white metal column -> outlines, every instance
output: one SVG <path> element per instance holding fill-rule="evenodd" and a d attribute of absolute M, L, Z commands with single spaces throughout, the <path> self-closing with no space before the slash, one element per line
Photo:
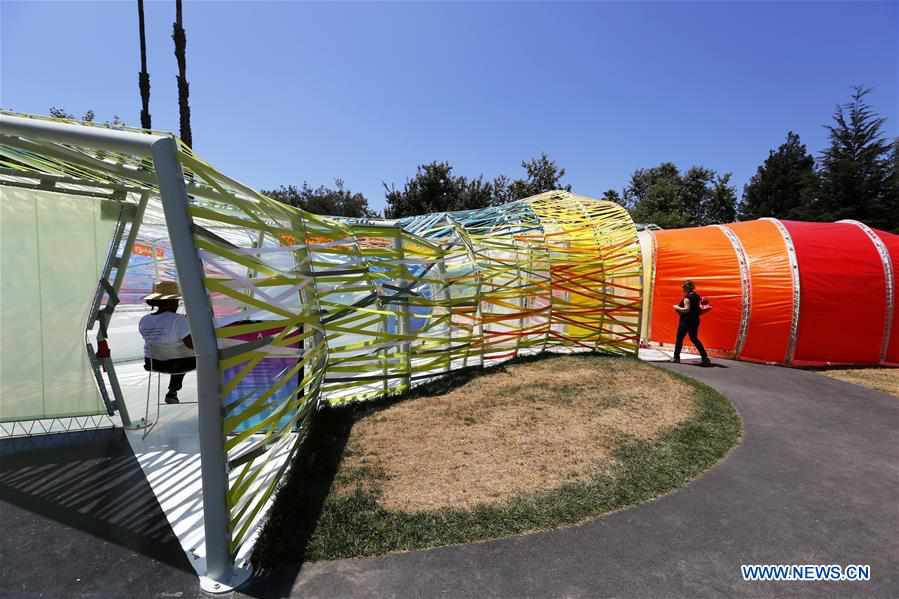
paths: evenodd
<path fill-rule="evenodd" d="M 231 541 L 230 513 L 227 504 L 228 476 L 218 362 L 218 348 L 213 314 L 204 283 L 204 269 L 193 242 L 192 220 L 188 212 L 188 198 L 181 166 L 177 158 L 177 147 L 174 139 L 164 138 L 152 144 L 152 155 L 157 174 L 164 212 L 184 303 L 190 326 L 197 367 L 198 393 L 198 418 L 203 496 L 206 555 L 206 576 L 201 578 L 201 586 L 206 590 L 214 592 L 227 592 L 249 578 L 249 572 L 235 569 L 230 547 Z"/>

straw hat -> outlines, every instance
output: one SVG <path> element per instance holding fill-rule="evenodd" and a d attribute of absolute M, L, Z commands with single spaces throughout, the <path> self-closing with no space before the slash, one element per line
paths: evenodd
<path fill-rule="evenodd" d="M 177 282 L 173 281 L 160 281 L 154 284 L 153 292 L 144 298 L 145 301 L 154 301 L 177 300 L 181 299 L 180 291 Z"/>

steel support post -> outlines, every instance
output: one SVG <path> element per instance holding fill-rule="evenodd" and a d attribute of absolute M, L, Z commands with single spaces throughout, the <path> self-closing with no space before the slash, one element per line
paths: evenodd
<path fill-rule="evenodd" d="M 228 475 L 223 424 L 223 411 L 219 391 L 218 349 L 212 310 L 204 284 L 204 269 L 193 241 L 192 220 L 188 212 L 188 198 L 181 166 L 177 158 L 177 147 L 174 138 L 165 138 L 153 143 L 152 154 L 157 174 L 163 207 L 182 294 L 190 325 L 197 365 L 198 385 L 198 418 L 203 496 L 206 555 L 206 575 L 201 580 L 202 587 L 213 592 L 226 592 L 244 582 L 250 573 L 235 569 L 230 547 L 231 539 L 230 515 L 227 503 Z"/>

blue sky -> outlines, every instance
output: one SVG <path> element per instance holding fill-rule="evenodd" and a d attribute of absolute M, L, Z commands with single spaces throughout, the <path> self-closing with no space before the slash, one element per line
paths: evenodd
<path fill-rule="evenodd" d="M 579 193 L 598 196 L 607 188 L 621 189 L 635 169 L 671 160 L 683 168 L 696 164 L 733 173 L 738 191 L 792 128 L 816 155 L 825 145 L 834 104 L 847 100 L 852 84 L 876 88 L 869 101 L 888 119 L 887 134 L 899 133 L 899 3 L 626 2 L 612 3 L 395 3 L 185 2 L 194 149 L 220 170 L 259 189 L 294 183 L 329 184 L 340 176 L 352 190 L 364 192 L 376 210 L 384 207 L 382 181 L 401 185 L 419 163 L 447 159 L 459 174 L 521 177 L 520 161 L 546 152 L 568 170 L 566 180 Z M 119 114 L 129 125 L 139 126 L 137 14 L 135 2 L 0 2 L 0 106 L 44 115 L 53 104 L 79 114 L 91 107 L 102 120 Z M 176 67 L 171 39 L 174 1 L 146 1 L 153 127 L 177 132 Z"/>

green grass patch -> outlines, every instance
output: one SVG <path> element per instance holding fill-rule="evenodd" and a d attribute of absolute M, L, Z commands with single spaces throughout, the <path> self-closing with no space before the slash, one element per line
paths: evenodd
<path fill-rule="evenodd" d="M 670 376 L 683 380 L 694 389 L 695 411 L 689 418 L 651 442 L 627 438 L 615 450 L 615 461 L 611 468 L 587 480 L 567 483 L 559 488 L 517 497 L 502 504 L 481 506 L 471 510 L 445 510 L 417 513 L 387 511 L 378 503 L 378 471 L 360 471 L 342 474 L 351 477 L 356 490 L 349 496 L 328 494 L 353 422 L 373 410 L 354 408 L 328 409 L 319 415 L 317 422 L 279 495 L 253 556 L 254 567 L 264 570 L 303 560 L 321 560 L 380 555 L 392 552 L 471 542 L 514 535 L 526 532 L 571 525 L 663 495 L 681 487 L 718 462 L 741 439 L 741 422 L 733 406 L 715 390 L 697 381 L 668 372 Z M 413 394 L 417 397 L 463 382 L 465 375 L 434 383 L 439 389 L 417 389 Z M 639 365 L 623 363 L 622 369 Z"/>

